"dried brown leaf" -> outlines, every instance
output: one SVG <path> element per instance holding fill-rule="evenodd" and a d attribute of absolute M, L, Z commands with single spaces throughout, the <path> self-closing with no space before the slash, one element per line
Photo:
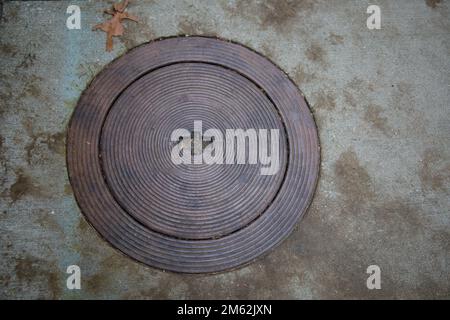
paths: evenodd
<path fill-rule="evenodd" d="M 125 12 L 126 7 L 128 6 L 129 0 L 124 1 L 119 3 L 114 4 L 112 9 L 105 10 L 105 13 L 112 15 L 112 18 L 100 24 L 95 25 L 92 30 L 97 30 L 99 29 L 107 33 L 106 51 L 112 51 L 113 47 L 113 37 L 123 35 L 124 29 L 122 24 L 122 20 L 127 19 L 138 22 L 138 18 L 135 16 Z"/>

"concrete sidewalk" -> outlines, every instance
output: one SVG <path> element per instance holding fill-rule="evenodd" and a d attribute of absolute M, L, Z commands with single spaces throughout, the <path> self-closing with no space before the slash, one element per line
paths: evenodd
<path fill-rule="evenodd" d="M 274 299 L 373 298 L 450 298 L 450 2 L 437 0 L 391 1 L 384 0 L 294 1 L 149 1 L 131 1 L 128 11 L 140 17 L 141 23 L 126 22 L 125 36 L 114 39 L 114 52 L 105 52 L 105 33 L 91 31 L 92 26 L 103 21 L 102 12 L 112 1 L 18 1 L 4 2 L 0 28 L 0 171 L 0 298 L 56 298 L 190 298 Z M 294 80 L 309 101 L 319 129 L 322 157 L 321 176 L 312 206 L 293 234 L 273 252 L 248 266 L 231 272 L 200 276 L 175 274 L 149 268 L 130 260 L 105 242 L 85 220 L 76 204 L 68 181 L 65 160 L 65 130 L 78 98 L 95 74 L 111 61 L 133 47 L 150 40 L 179 34 L 217 36 L 245 44 L 270 58 Z M 73 264 L 81 267 L 83 289 L 70 291 L 66 287 L 66 267 Z M 369 30 L 366 26 L 368 4 L 380 5 L 382 15 L 382 30 Z M 367 290 L 367 267 L 373 263 L 381 267 L 381 290 Z M 66 9 L 72 3 L 81 7 L 81 30 L 68 30 Z"/>

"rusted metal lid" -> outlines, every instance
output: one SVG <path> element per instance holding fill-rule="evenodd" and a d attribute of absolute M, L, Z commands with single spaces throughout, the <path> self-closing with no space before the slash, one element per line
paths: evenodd
<path fill-rule="evenodd" d="M 172 271 L 195 273 L 220 271 L 246 264 L 272 248 L 289 235 L 298 220 L 305 212 L 313 196 L 319 169 L 319 147 L 316 126 L 303 96 L 285 74 L 267 59 L 243 46 L 217 39 L 202 37 L 180 37 L 157 41 L 138 47 L 113 62 L 100 73 L 82 95 L 69 124 L 67 156 L 70 180 L 78 203 L 86 218 L 107 241 L 129 256 L 150 266 Z M 193 146 L 197 140 L 193 133 L 199 133 L 193 124 L 201 122 L 202 132 L 213 129 L 223 132 L 225 141 L 227 129 L 257 130 L 276 130 L 279 134 L 278 169 L 270 174 L 261 174 L 263 163 L 213 163 L 175 163 L 171 158 L 174 145 L 185 143 Z M 171 139 L 175 129 L 184 128 L 192 135 L 175 141 Z M 211 141 L 203 141 L 197 150 L 203 151 Z"/>

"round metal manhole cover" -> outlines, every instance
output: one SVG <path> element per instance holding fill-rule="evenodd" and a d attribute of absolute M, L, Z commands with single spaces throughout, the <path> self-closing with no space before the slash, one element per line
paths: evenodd
<path fill-rule="evenodd" d="M 83 94 L 74 112 L 69 126 L 67 155 L 70 180 L 78 203 L 86 218 L 107 241 L 127 255 L 150 266 L 172 271 L 195 273 L 220 271 L 246 264 L 272 248 L 287 237 L 306 210 L 313 196 L 319 169 L 319 147 L 316 126 L 303 96 L 285 74 L 267 59 L 243 46 L 217 39 L 201 37 L 181 37 L 162 40 L 138 47 L 112 63 L 97 76 Z"/>

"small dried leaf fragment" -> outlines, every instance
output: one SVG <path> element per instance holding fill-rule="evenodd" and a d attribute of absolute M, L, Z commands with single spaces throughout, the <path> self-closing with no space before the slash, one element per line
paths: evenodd
<path fill-rule="evenodd" d="M 119 3 L 114 4 L 112 8 L 105 10 L 105 13 L 112 15 L 112 18 L 100 24 L 95 25 L 93 28 L 94 31 L 99 29 L 107 33 L 106 51 L 112 51 L 113 47 L 113 37 L 123 35 L 124 29 L 122 24 L 122 20 L 127 19 L 138 22 L 138 18 L 135 16 L 125 12 L 126 7 L 128 6 L 129 0 L 124 1 Z"/>

